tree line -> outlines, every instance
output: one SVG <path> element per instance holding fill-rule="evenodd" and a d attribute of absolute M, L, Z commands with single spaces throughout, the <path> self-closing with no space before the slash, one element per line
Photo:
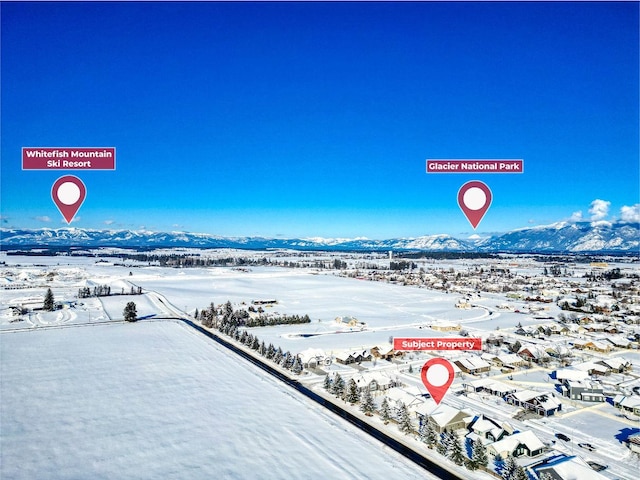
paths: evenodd
<path fill-rule="evenodd" d="M 88 287 L 83 287 L 78 290 L 78 298 L 100 297 L 104 296 L 119 295 L 142 295 L 142 287 L 138 286 L 131 286 L 130 291 L 125 293 L 124 286 L 120 293 L 111 293 L 111 287 L 108 285 L 99 285 L 92 288 Z"/>
<path fill-rule="evenodd" d="M 297 375 L 301 374 L 304 369 L 301 359 L 298 355 L 294 355 L 289 351 L 284 352 L 280 347 L 275 347 L 271 342 L 267 346 L 264 341 L 260 341 L 257 335 L 254 335 L 245 330 L 248 313 L 246 310 L 234 310 L 229 300 L 219 308 L 215 306 L 213 302 L 206 308 L 196 313 L 196 317 L 205 327 L 212 328 L 252 349 L 265 358 Z"/>

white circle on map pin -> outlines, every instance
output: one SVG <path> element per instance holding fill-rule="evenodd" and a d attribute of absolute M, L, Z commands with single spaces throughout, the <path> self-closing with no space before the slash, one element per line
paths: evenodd
<path fill-rule="evenodd" d="M 439 387 L 445 385 L 449 380 L 449 372 L 447 368 L 443 365 L 439 364 L 434 364 L 427 369 L 426 376 L 427 380 L 431 385 L 435 387 Z"/>
<path fill-rule="evenodd" d="M 479 210 L 485 206 L 487 199 L 486 193 L 481 189 L 477 187 L 472 187 L 464 192 L 463 201 L 464 205 L 471 210 Z"/>
<path fill-rule="evenodd" d="M 57 193 L 57 197 L 60 202 L 66 205 L 73 205 L 79 201 L 81 193 L 79 187 L 75 183 L 71 182 L 65 182 L 58 188 Z"/>

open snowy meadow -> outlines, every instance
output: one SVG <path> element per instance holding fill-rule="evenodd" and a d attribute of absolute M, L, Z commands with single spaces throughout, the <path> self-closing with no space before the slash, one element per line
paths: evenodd
<path fill-rule="evenodd" d="M 175 321 L 144 321 L 131 324 L 122 323 L 2 333 L 1 479 L 62 479 L 183 478 L 344 479 L 430 478 L 426 472 L 292 390 L 204 336 Z"/>

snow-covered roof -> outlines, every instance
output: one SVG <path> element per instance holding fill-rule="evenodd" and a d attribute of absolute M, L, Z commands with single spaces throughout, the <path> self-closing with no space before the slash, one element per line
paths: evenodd
<path fill-rule="evenodd" d="M 581 370 L 574 368 L 567 368 L 561 369 L 556 371 L 556 377 L 559 381 L 566 380 L 583 380 L 589 377 L 589 373 L 585 370 Z"/>
<path fill-rule="evenodd" d="M 490 445 L 489 448 L 504 458 L 508 455 L 512 454 L 520 444 L 526 445 L 526 447 L 531 451 L 543 450 L 544 446 L 541 440 L 537 437 L 533 431 L 528 430 L 520 432 L 505 437 L 501 440 Z"/>
<path fill-rule="evenodd" d="M 490 368 L 490 364 L 488 363 L 480 357 L 475 355 L 470 355 L 456 360 L 455 363 L 457 363 L 464 368 L 468 370 L 474 370 L 481 369 Z"/>
<path fill-rule="evenodd" d="M 439 404 L 437 408 L 430 413 L 432 414 L 429 415 L 434 422 L 441 427 L 445 427 L 454 421 L 458 415 L 459 416 L 466 415 L 466 413 L 456 408 L 443 404 Z"/>
<path fill-rule="evenodd" d="M 514 387 L 498 380 L 493 379 L 489 377 L 485 377 L 468 383 L 475 389 L 480 388 L 484 388 L 496 392 L 507 393 L 516 391 L 517 389 Z"/>
<path fill-rule="evenodd" d="M 617 370 L 630 364 L 630 361 L 623 357 L 612 357 L 598 361 L 598 363 L 609 367 L 612 369 Z"/>
<path fill-rule="evenodd" d="M 385 394 L 388 400 L 396 404 L 401 401 L 405 406 L 409 407 L 423 402 L 423 399 L 414 395 L 399 387 L 395 387 L 387 390 Z"/>
<path fill-rule="evenodd" d="M 640 408 L 640 397 L 636 396 L 629 396 L 617 395 L 614 399 L 614 404 L 618 404 L 623 407 L 633 409 Z"/>
<path fill-rule="evenodd" d="M 365 371 L 352 376 L 358 387 L 364 387 L 369 385 L 375 381 L 379 385 L 390 385 L 393 381 L 389 375 L 389 374 L 383 371 Z"/>
<path fill-rule="evenodd" d="M 326 356 L 324 350 L 317 348 L 309 348 L 298 353 L 298 356 L 303 363 L 306 363 L 313 359 L 319 358 L 320 359 L 324 359 Z"/>
<path fill-rule="evenodd" d="M 552 478 L 557 478 L 561 480 L 607 480 L 608 477 L 606 477 L 595 471 L 584 461 L 577 457 L 567 457 L 566 460 L 557 463 L 543 468 L 536 469 L 538 475 L 543 472 L 554 472 L 555 476 Z"/>

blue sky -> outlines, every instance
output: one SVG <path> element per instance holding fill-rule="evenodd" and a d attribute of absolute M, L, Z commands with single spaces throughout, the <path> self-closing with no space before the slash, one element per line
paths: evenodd
<path fill-rule="evenodd" d="M 476 231 L 481 234 L 573 219 L 636 219 L 639 210 L 638 103 L 638 3 L 586 2 L 364 3 L 151 3 L 5 3 L 1 5 L 2 126 L 1 203 L 2 226 L 26 228 L 66 226 L 50 197 L 52 183 L 66 173 L 82 178 L 88 195 L 72 226 L 86 228 L 123 228 L 201 232 L 223 235 L 303 236 L 391 238 L 443 233 L 463 236 L 475 233 L 457 205 L 457 191 L 467 180 L 483 180 L 493 191 L 493 203 Z M 22 146 L 105 146 L 117 148 L 116 171 L 21 171 Z M 425 159 L 524 159 L 524 174 L 426 174 Z"/>

